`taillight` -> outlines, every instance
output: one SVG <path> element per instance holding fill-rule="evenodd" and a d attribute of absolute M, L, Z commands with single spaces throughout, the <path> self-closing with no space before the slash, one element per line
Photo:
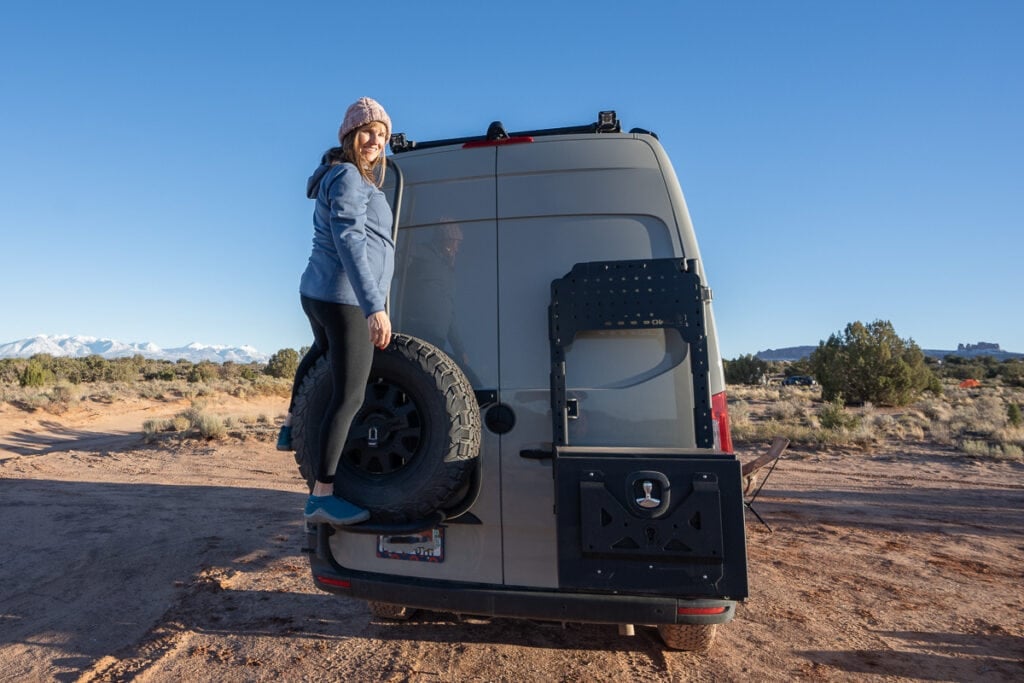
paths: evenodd
<path fill-rule="evenodd" d="M 472 148 L 492 146 L 497 146 L 522 143 L 530 143 L 534 141 L 534 138 L 530 136 L 517 136 L 513 137 L 498 138 L 493 140 L 483 140 L 464 143 L 463 148 L 467 149 Z"/>
<path fill-rule="evenodd" d="M 725 613 L 729 608 L 725 606 L 719 606 L 715 607 L 677 607 L 677 615 L 717 615 Z"/>
<path fill-rule="evenodd" d="M 351 589 L 351 581 L 317 575 L 315 576 L 316 580 L 324 584 L 347 589 Z"/>
<path fill-rule="evenodd" d="M 728 413 L 726 393 L 724 392 L 712 395 L 712 417 L 714 432 L 714 445 L 716 449 L 724 452 L 731 453 L 734 451 L 731 435 Z"/>

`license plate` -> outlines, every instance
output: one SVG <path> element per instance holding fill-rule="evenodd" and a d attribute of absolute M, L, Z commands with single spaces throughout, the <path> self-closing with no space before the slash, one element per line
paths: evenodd
<path fill-rule="evenodd" d="M 442 563 L 444 559 L 444 528 L 435 528 L 422 532 L 408 534 L 378 535 L 377 551 L 376 555 L 380 558 Z"/>

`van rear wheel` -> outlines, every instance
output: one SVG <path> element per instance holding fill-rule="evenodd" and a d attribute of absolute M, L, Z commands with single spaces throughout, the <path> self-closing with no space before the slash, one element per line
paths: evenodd
<path fill-rule="evenodd" d="M 717 630 L 717 624 L 662 624 L 657 627 L 660 636 L 667 647 L 671 649 L 703 653 L 709 651 L 714 641 Z"/>
<path fill-rule="evenodd" d="M 442 351 L 420 339 L 396 333 L 387 349 L 375 351 L 363 404 L 353 421 L 336 473 L 335 493 L 370 511 L 375 522 L 400 524 L 421 521 L 451 502 L 464 489 L 478 461 L 481 433 L 480 415 L 471 384 L 456 363 Z M 296 461 L 310 488 L 315 481 L 319 449 L 320 426 L 331 396 L 330 359 L 321 357 L 305 378 L 295 399 L 292 427 Z"/>

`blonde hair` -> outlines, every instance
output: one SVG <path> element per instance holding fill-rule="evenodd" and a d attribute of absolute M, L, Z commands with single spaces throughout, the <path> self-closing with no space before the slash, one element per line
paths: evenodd
<path fill-rule="evenodd" d="M 368 166 L 364 165 L 354 149 L 354 140 L 356 133 L 375 122 L 370 122 L 347 133 L 342 142 L 342 155 L 343 159 L 355 165 L 365 180 L 379 188 L 384 184 L 386 165 L 385 155 L 383 150 L 374 162 Z"/>

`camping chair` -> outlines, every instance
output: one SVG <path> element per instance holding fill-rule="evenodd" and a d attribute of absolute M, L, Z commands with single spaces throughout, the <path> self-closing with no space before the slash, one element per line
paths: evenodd
<path fill-rule="evenodd" d="M 744 485 L 744 506 L 751 511 L 762 524 L 773 534 L 772 528 L 753 507 L 754 502 L 777 465 L 782 454 L 789 444 L 789 440 L 783 437 L 775 437 L 768 451 L 757 458 L 742 465 L 741 469 Z M 755 486 L 756 478 L 754 473 L 771 464 L 767 472 Z"/>

